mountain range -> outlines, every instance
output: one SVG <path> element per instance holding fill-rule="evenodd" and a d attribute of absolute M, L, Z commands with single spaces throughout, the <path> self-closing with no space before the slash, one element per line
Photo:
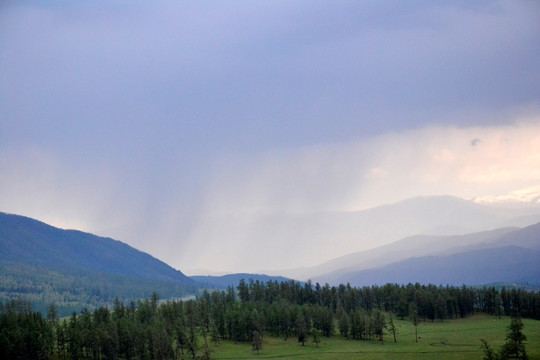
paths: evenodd
<path fill-rule="evenodd" d="M 323 264 L 315 269 L 320 274 L 312 276 L 314 281 L 333 284 L 350 282 L 354 286 L 370 284 L 399 283 L 412 282 L 459 285 L 465 284 L 470 285 L 484 284 L 494 282 L 522 282 L 540 285 L 540 223 L 523 228 L 505 228 L 489 231 L 457 236 L 417 236 L 409 237 L 388 245 L 371 250 L 348 255 Z"/>
<path fill-rule="evenodd" d="M 23 297 L 30 299 L 37 309 L 44 309 L 52 302 L 58 305 L 61 314 L 112 303 L 117 296 L 124 300 L 134 300 L 148 297 L 155 290 L 164 298 L 178 298 L 195 294 L 202 288 L 224 288 L 237 285 L 240 279 L 259 281 L 289 281 L 295 279 L 336 285 L 349 282 L 352 286 L 412 282 L 459 285 L 479 285 L 498 282 L 540 284 L 540 207 L 497 207 L 451 197 L 412 198 L 398 203 L 344 215 L 339 221 L 331 216 L 323 221 L 313 223 L 315 228 L 331 224 L 326 233 L 339 223 L 348 230 L 358 229 L 357 238 L 373 240 L 374 248 L 350 253 L 316 266 L 269 273 L 269 275 L 240 273 L 221 276 L 187 276 L 163 262 L 120 241 L 74 230 L 63 230 L 23 216 L 0 213 L 0 299 Z M 329 246 L 337 246 L 329 239 Z M 340 237 L 339 231 L 333 236 Z"/>
<path fill-rule="evenodd" d="M 532 284 L 540 285 L 540 251 L 514 246 L 508 246 L 500 248 L 493 248 L 478 250 L 446 256 L 428 256 L 408 259 L 379 268 L 347 273 L 339 276 L 340 282 L 349 283 L 353 286 L 360 286 L 376 284 L 381 285 L 388 283 L 396 283 L 400 284 L 415 283 L 459 286 L 464 284 L 469 285 L 475 285 L 502 282 Z"/>
<path fill-rule="evenodd" d="M 286 220 L 271 222 L 277 224 L 273 227 L 269 227 L 268 232 L 257 237 L 257 241 L 265 241 L 270 244 L 274 243 L 291 250 L 295 256 L 310 259 L 315 251 L 318 258 L 323 254 L 329 256 L 328 261 L 355 253 L 371 250 L 396 242 L 408 237 L 420 235 L 443 236 L 453 236 L 476 233 L 510 227 L 524 227 L 540 222 L 540 207 L 535 204 L 520 207 L 484 204 L 473 201 L 450 196 L 433 196 L 431 197 L 417 197 L 395 203 L 364 210 L 341 213 L 315 214 L 304 214 Z M 260 272 L 306 280 L 338 268 L 325 269 L 326 265 L 319 265 L 285 269 L 262 269 Z M 294 257 L 290 253 L 283 256 Z M 298 235 L 291 239 L 291 234 Z M 283 239 L 287 239 L 286 245 Z"/>
<path fill-rule="evenodd" d="M 477 243 L 482 243 L 491 239 L 497 239 L 501 236 L 519 229 L 516 227 L 512 227 L 462 235 L 445 236 L 423 235 L 417 235 L 408 237 L 389 244 L 365 251 L 349 254 L 332 260 L 308 269 L 311 277 L 315 278 L 322 282 L 328 282 L 332 283 L 339 279 L 339 275 L 344 273 L 375 268 L 383 266 L 412 257 L 417 257 L 427 255 L 443 254 L 445 251 L 449 254 L 458 250 L 462 247 L 465 248 Z"/>

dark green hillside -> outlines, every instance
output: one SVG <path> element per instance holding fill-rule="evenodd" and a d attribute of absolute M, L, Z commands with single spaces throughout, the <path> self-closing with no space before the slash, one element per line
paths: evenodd
<path fill-rule="evenodd" d="M 62 230 L 30 218 L 0 213 L 0 299 L 23 298 L 30 301 L 36 310 L 44 311 L 50 303 L 55 303 L 58 307 L 61 315 L 67 315 L 74 311 L 79 311 L 85 307 L 93 309 L 99 306 L 112 304 L 116 296 L 123 300 L 134 300 L 148 297 L 153 291 L 157 291 L 162 298 L 178 298 L 195 293 L 198 285 L 179 271 L 174 269 L 161 261 L 122 242 L 73 230 Z"/>
<path fill-rule="evenodd" d="M 85 270 L 150 279 L 169 281 L 186 284 L 193 284 L 192 280 L 163 262 L 122 242 L 74 230 L 65 230 L 53 227 L 42 222 L 22 216 L 0 213 L 0 260 L 18 263 L 37 265 L 50 269 L 65 270 L 70 269 Z"/>
<path fill-rule="evenodd" d="M 154 290 L 163 298 L 168 299 L 172 298 L 176 299 L 193 294 L 197 289 L 193 286 L 188 286 L 172 282 L 88 271 L 67 270 L 63 271 L 55 271 L 40 266 L 17 263 L 0 262 L 0 300 L 13 300 L 21 298 L 30 301 L 35 311 L 39 311 L 45 314 L 49 305 L 54 303 L 57 307 L 60 316 L 68 316 L 74 311 L 79 312 L 85 308 L 92 311 L 101 306 L 111 307 L 116 297 L 126 301 L 148 298 Z"/>

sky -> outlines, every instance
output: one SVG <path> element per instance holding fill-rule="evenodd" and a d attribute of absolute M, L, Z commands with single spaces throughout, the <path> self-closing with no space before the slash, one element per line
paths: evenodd
<path fill-rule="evenodd" d="M 417 196 L 450 195 L 466 198 L 500 196 L 540 184 L 540 3 L 535 1 L 372 1 L 51 1 L 4 1 L 0 2 L 0 211 L 30 216 L 62 228 L 74 228 L 121 240 L 162 260 L 181 271 L 250 271 L 315 264 L 327 259 L 328 253 L 300 259 L 280 256 L 284 250 L 261 245 L 273 223 L 254 221 L 261 216 L 286 218 L 306 214 L 356 211 Z M 284 232 L 282 241 L 293 241 L 298 234 Z"/>

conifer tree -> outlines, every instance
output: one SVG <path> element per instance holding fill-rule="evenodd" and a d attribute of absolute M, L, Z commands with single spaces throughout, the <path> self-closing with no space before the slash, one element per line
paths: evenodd
<path fill-rule="evenodd" d="M 397 342 L 396 336 L 397 332 L 397 329 L 393 321 L 393 317 L 391 312 L 389 315 L 388 330 L 393 336 L 394 342 Z"/>
<path fill-rule="evenodd" d="M 297 333 L 298 341 L 302 343 L 302 346 L 306 345 L 305 344 L 306 339 L 307 335 L 307 325 L 305 317 L 301 310 L 299 311 L 297 315 L 296 322 L 296 329 Z"/>
<path fill-rule="evenodd" d="M 318 330 L 313 327 L 312 327 L 310 332 L 313 338 L 313 341 L 312 341 L 314 344 L 315 342 L 317 349 L 320 342 L 320 338 L 319 335 Z"/>
<path fill-rule="evenodd" d="M 259 330 L 254 330 L 252 336 L 252 346 L 253 350 L 257 352 L 257 356 L 262 348 L 263 342 L 263 338 Z"/>
<path fill-rule="evenodd" d="M 496 360 L 499 358 L 498 357 L 494 352 L 489 345 L 486 340 L 482 339 L 480 340 L 482 344 L 481 347 L 483 351 L 484 355 L 483 360 Z"/>
<path fill-rule="evenodd" d="M 347 339 L 349 339 L 350 327 L 350 321 L 349 317 L 345 311 L 341 310 L 341 314 L 340 314 L 338 322 L 339 322 L 339 328 L 341 335 Z"/>
<path fill-rule="evenodd" d="M 501 349 L 501 359 L 508 359 L 512 358 L 519 359 L 527 359 L 528 357 L 526 353 L 524 342 L 526 338 L 522 331 L 524 325 L 519 315 L 514 315 L 511 320 L 506 337 L 506 342 Z"/>
<path fill-rule="evenodd" d="M 415 327 L 415 342 L 418 342 L 418 326 L 419 322 L 418 309 L 414 303 L 411 303 L 409 309 L 409 317 L 412 323 Z"/>

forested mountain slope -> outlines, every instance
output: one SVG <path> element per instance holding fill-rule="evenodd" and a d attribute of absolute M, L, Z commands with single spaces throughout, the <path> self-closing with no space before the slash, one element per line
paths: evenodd
<path fill-rule="evenodd" d="M 44 311 L 50 303 L 56 304 L 62 317 L 86 307 L 91 310 L 99 306 L 112 304 L 116 296 L 124 300 L 135 300 L 148 297 L 154 290 L 163 298 L 178 298 L 195 293 L 199 285 L 179 271 L 143 252 L 137 250 L 119 241 L 73 230 L 63 230 L 26 217 L 0 213 L 0 300 L 22 298 L 30 301 L 36 310 Z"/>
<path fill-rule="evenodd" d="M 174 269 L 163 262 L 122 242 L 74 230 L 63 230 L 33 219 L 21 216 L 0 213 L 0 260 L 4 261 L 34 265 L 56 270 L 84 270 L 151 279 L 161 280 L 187 284 L 193 284 L 192 280 L 179 271 Z"/>

